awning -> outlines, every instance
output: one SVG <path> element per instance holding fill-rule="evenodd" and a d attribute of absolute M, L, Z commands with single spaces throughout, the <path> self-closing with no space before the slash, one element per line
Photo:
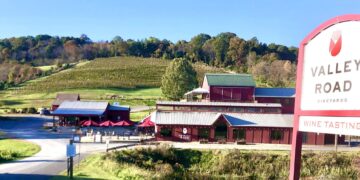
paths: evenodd
<path fill-rule="evenodd" d="M 196 88 L 198 89 L 195 89 L 186 93 L 185 94 L 185 95 L 196 94 L 209 94 L 209 91 L 206 89 L 200 88 Z"/>

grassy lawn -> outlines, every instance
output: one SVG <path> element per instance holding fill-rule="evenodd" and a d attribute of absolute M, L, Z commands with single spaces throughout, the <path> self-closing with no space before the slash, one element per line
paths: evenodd
<path fill-rule="evenodd" d="M 80 166 L 74 166 L 74 179 L 105 179 L 109 180 L 124 179 L 135 179 L 140 177 L 144 178 L 150 173 L 134 166 L 121 166 L 114 162 L 110 160 L 104 159 L 104 154 L 95 154 L 86 158 L 85 160 L 81 161 Z M 66 171 L 64 171 L 58 176 L 51 179 L 56 180 L 68 179 L 66 176 Z"/>
<path fill-rule="evenodd" d="M 16 160 L 32 156 L 40 151 L 40 146 L 30 142 L 22 140 L 10 139 L 0 139 L 0 163 Z"/>
<path fill-rule="evenodd" d="M 135 89 L 113 88 L 101 89 L 71 89 L 58 92 L 46 93 L 47 92 L 40 93 L 20 94 L 16 94 L 10 90 L 0 92 L 0 113 L 4 113 L 5 109 L 15 108 L 17 109 L 27 107 L 34 107 L 38 108 L 45 107 L 50 107 L 52 102 L 56 96 L 57 93 L 76 93 L 80 94 L 81 99 L 84 100 L 107 101 L 111 103 L 114 102 L 120 102 L 120 104 L 125 105 L 135 106 L 140 105 L 154 105 L 156 100 L 161 99 L 161 92 L 160 88 L 139 88 Z M 120 98 L 114 99 L 110 99 L 109 96 L 111 95 L 116 95 Z"/>
<path fill-rule="evenodd" d="M 95 154 L 87 158 L 80 163 L 80 167 L 76 166 L 74 170 L 75 179 L 87 179 L 91 178 L 98 179 L 215 179 L 287 179 L 289 171 L 289 153 L 282 151 L 254 151 L 232 150 L 202 150 L 178 149 L 160 146 L 156 148 L 140 148 L 117 151 L 106 154 Z M 359 177 L 359 169 L 356 163 L 360 158 L 358 153 L 339 152 L 335 154 L 334 152 L 304 152 L 302 159 L 301 177 L 311 179 L 355 179 Z M 64 179 L 67 172 L 63 172 L 60 176 L 53 179 Z"/>
<path fill-rule="evenodd" d="M 144 118 L 149 115 L 149 111 L 140 111 L 142 112 L 134 112 L 130 113 L 130 119 L 133 121 L 138 122 L 142 120 Z M 150 111 L 151 113 L 153 110 Z"/>

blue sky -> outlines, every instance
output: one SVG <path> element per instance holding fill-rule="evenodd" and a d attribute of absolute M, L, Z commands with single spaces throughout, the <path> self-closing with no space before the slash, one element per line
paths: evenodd
<path fill-rule="evenodd" d="M 170 0 L 130 0 L 126 1 L 114 0 L 0 0 L 1 7 L 0 22 L 0 38 L 16 37 L 20 36 L 44 34 L 63 36 L 79 36 L 86 33 L 93 41 L 110 40 L 117 34 L 125 39 L 143 39 L 151 36 L 163 39 L 168 39 L 174 42 L 178 40 L 189 40 L 194 36 L 200 33 L 204 33 L 214 36 L 221 32 L 233 32 L 246 40 L 256 36 L 260 42 L 282 44 L 296 47 L 306 35 L 322 22 L 339 15 L 360 13 L 360 1 L 352 0 L 299 0 L 295 1 L 285 0 L 250 0 L 246 1 L 236 0 L 180 0 L 176 1 Z"/>

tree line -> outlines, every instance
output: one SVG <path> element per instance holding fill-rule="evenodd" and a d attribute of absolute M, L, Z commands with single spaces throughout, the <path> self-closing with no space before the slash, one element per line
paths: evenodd
<path fill-rule="evenodd" d="M 148 57 L 166 59 L 182 58 L 194 62 L 202 62 L 212 66 L 221 67 L 240 73 L 251 73 L 262 86 L 294 86 L 296 66 L 296 61 L 298 50 L 296 47 L 289 47 L 273 43 L 269 44 L 259 42 L 256 37 L 246 40 L 239 37 L 235 34 L 230 32 L 225 32 L 215 36 L 211 36 L 203 33 L 195 36 L 189 41 L 181 40 L 175 43 L 165 39 L 161 40 L 157 38 L 152 37 L 141 40 L 124 39 L 119 36 L 114 37 L 111 41 L 103 41 L 95 42 L 85 35 L 78 37 L 63 37 L 44 35 L 31 36 L 0 39 L 0 66 L 8 67 L 8 62 L 14 60 L 20 64 L 26 64 L 34 66 L 56 64 L 64 64 L 77 61 L 83 59 L 92 60 L 96 58 L 123 56 Z M 17 84 L 26 80 L 39 73 L 32 70 L 31 76 L 19 75 L 24 71 L 17 69 L 3 71 L 3 76 L 0 80 Z M 28 65 L 23 67 L 29 69 Z M 8 72 L 6 76 L 4 72 Z"/>
<path fill-rule="evenodd" d="M 181 40 L 175 43 L 165 39 L 163 40 L 153 37 L 148 38 L 141 40 L 123 39 L 119 36 L 115 37 L 110 41 L 93 42 L 86 34 L 79 37 L 63 37 L 44 35 L 8 38 L 0 39 L 0 62 L 9 59 L 41 65 L 46 64 L 54 64 L 53 60 L 58 59 L 72 61 L 83 59 L 91 60 L 100 57 L 129 56 L 148 57 L 168 59 L 179 58 L 185 58 L 195 62 L 200 61 L 212 65 L 222 67 L 235 66 L 240 67 L 241 71 L 245 71 L 247 67 L 247 58 L 249 55 L 268 60 L 287 60 L 294 62 L 297 56 L 297 48 L 293 47 L 289 47 L 272 43 L 270 44 L 260 43 L 255 37 L 249 40 L 245 40 L 230 32 L 225 32 L 212 37 L 206 34 L 200 34 L 195 36 L 189 41 Z"/>

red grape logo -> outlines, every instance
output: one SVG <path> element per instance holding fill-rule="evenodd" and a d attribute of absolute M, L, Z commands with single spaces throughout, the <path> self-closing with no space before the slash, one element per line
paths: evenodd
<path fill-rule="evenodd" d="M 330 40 L 330 42 L 329 51 L 332 56 L 337 56 L 339 53 L 341 49 L 342 43 L 342 39 L 341 32 L 339 31 L 335 31 L 335 33 L 334 31 Z"/>

